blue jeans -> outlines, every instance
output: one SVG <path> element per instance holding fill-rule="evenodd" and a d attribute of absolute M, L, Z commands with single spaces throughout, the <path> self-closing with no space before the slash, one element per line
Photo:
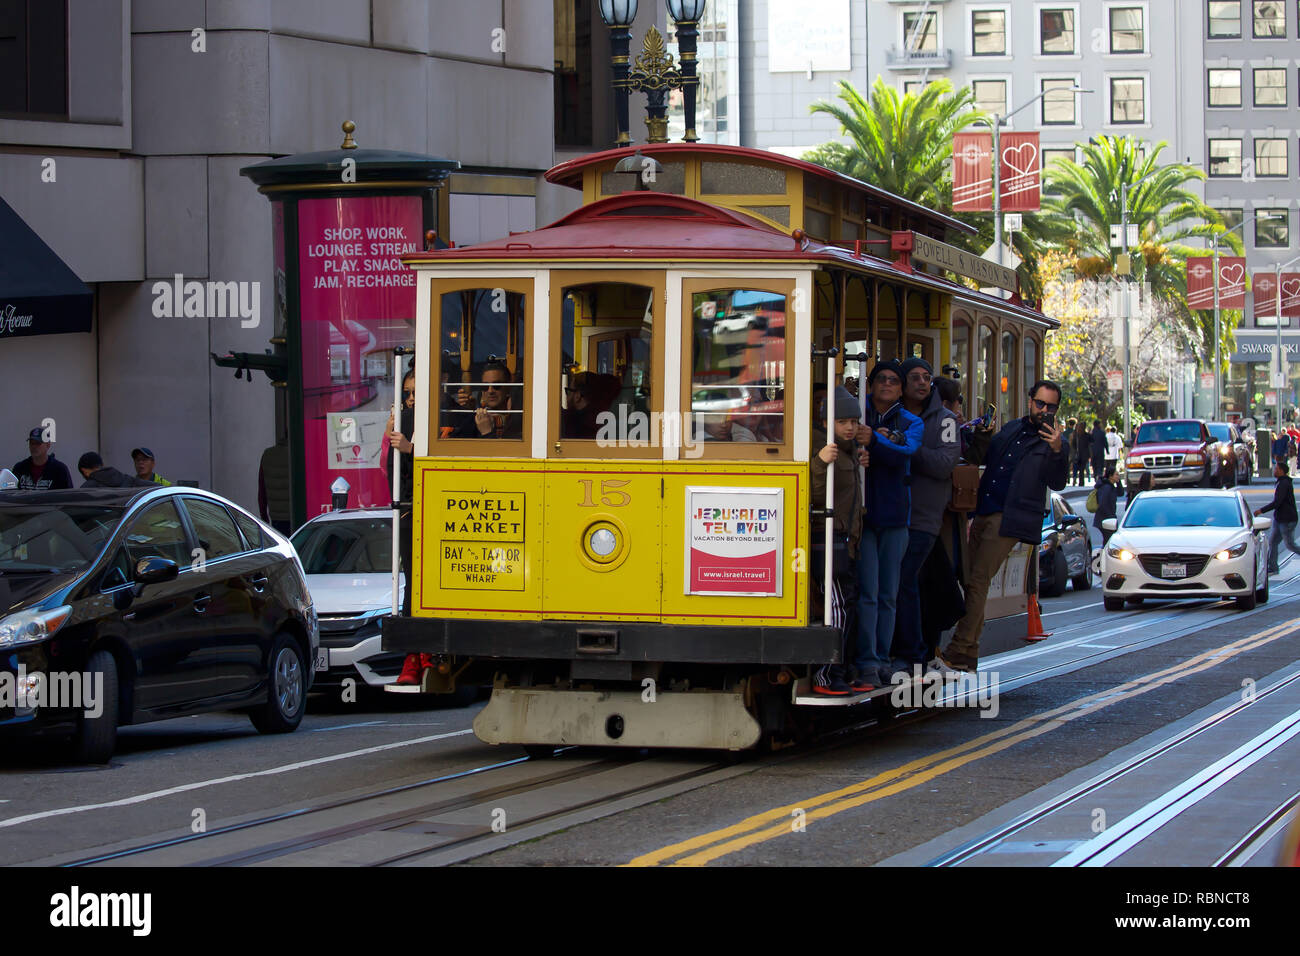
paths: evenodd
<path fill-rule="evenodd" d="M 897 631 L 894 641 L 893 656 L 896 667 L 910 670 L 912 665 L 924 663 L 927 659 L 925 643 L 922 634 L 919 577 L 922 568 L 936 540 L 936 535 L 913 529 L 908 534 L 907 546 L 902 559 L 897 594 Z"/>
<path fill-rule="evenodd" d="M 859 671 L 880 666 L 889 667 L 902 560 L 908 544 L 908 529 L 904 527 L 879 529 L 863 526 L 858 563 L 859 594 L 858 599 L 857 641 L 854 650 L 854 665 Z"/>
<path fill-rule="evenodd" d="M 1268 568 L 1271 573 L 1279 573 L 1279 543 L 1284 539 L 1289 549 L 1300 556 L 1300 548 L 1295 541 L 1296 522 L 1281 523 L 1275 520 L 1272 525 L 1269 542 L 1269 553 Z"/>

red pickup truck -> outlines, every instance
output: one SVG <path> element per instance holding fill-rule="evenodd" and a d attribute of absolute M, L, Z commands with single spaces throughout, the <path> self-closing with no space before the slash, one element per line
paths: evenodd
<path fill-rule="evenodd" d="M 1235 469 L 1230 465 L 1225 468 L 1215 450 L 1218 444 L 1204 421 L 1184 419 L 1148 421 L 1139 427 L 1134 445 L 1127 454 L 1126 463 L 1128 484 L 1135 487 L 1143 473 L 1152 474 L 1153 487 L 1230 487 L 1236 484 Z"/>

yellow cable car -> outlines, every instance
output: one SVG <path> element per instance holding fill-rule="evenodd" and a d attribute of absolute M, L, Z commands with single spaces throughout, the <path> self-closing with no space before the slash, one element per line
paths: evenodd
<path fill-rule="evenodd" d="M 449 692 L 457 681 L 493 681 L 493 696 L 474 724 L 486 742 L 743 749 L 786 732 L 810 667 L 839 659 L 840 635 L 812 612 L 809 562 L 823 528 L 809 485 L 814 386 L 827 384 L 829 354 L 836 376 L 866 373 L 875 357 L 918 356 L 962 369 L 968 403 L 995 402 L 1007 417 L 1023 413 L 1025 387 L 1041 374 L 1043 333 L 1056 323 L 1018 301 L 1012 272 L 941 243 L 946 231 L 970 231 L 963 223 L 821 167 L 758 150 L 703 144 L 646 145 L 630 164 L 630 147 L 595 154 L 551 169 L 548 180 L 583 190 L 583 206 L 549 226 L 496 241 L 408 256 L 417 277 L 413 615 L 385 622 L 384 649 L 437 655 L 442 665 L 425 673 L 424 690 Z M 1009 300 L 945 278 L 939 266 L 1009 288 Z M 1024 610 L 1024 583 L 1004 585 L 1001 599 Z"/>

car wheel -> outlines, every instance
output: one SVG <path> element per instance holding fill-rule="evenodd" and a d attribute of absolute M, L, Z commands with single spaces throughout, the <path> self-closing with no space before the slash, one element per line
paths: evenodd
<path fill-rule="evenodd" d="M 1251 484 L 1252 474 L 1254 466 L 1253 461 L 1246 459 L 1245 466 L 1239 479 L 1239 483 L 1247 486 Z"/>
<path fill-rule="evenodd" d="M 1264 604 L 1268 602 L 1269 596 L 1269 578 L 1266 573 L 1262 588 L 1256 588 L 1255 593 L 1256 604 Z"/>
<path fill-rule="evenodd" d="M 79 716 L 77 728 L 72 739 L 71 758 L 78 763 L 107 763 L 115 750 L 117 734 L 119 696 L 116 661 L 108 650 L 98 650 L 91 655 L 87 662 L 86 669 L 94 683 L 94 675 L 102 674 L 102 706 L 98 716 L 90 717 L 83 714 Z"/>
<path fill-rule="evenodd" d="M 305 668 L 300 648 L 294 640 L 284 632 L 276 636 L 269 658 L 268 695 L 267 702 L 249 712 L 250 719 L 257 730 L 264 734 L 293 732 L 298 726 L 304 716 L 306 692 Z"/>
<path fill-rule="evenodd" d="M 1116 611 L 1123 610 L 1124 606 L 1124 599 L 1119 597 L 1104 596 L 1103 603 L 1105 610 L 1110 611 Z"/>
<path fill-rule="evenodd" d="M 1092 578 L 1091 555 L 1086 555 L 1083 564 L 1083 572 L 1072 579 L 1073 586 L 1075 591 L 1085 591 L 1090 589 L 1092 585 Z"/>
<path fill-rule="evenodd" d="M 1199 484 L 1199 487 L 1204 488 L 1213 488 L 1216 486 L 1215 477 L 1212 472 L 1210 466 L 1207 465 L 1205 471 Z"/>
<path fill-rule="evenodd" d="M 1068 582 L 1068 564 L 1062 551 L 1058 547 L 1053 560 L 1053 576 L 1050 590 L 1044 592 L 1044 596 L 1057 597 L 1065 593 Z"/>
<path fill-rule="evenodd" d="M 1254 609 L 1257 604 L 1257 598 L 1256 593 L 1253 589 L 1251 592 L 1244 595 L 1239 596 L 1234 599 L 1237 609 L 1241 611 L 1249 611 Z"/>

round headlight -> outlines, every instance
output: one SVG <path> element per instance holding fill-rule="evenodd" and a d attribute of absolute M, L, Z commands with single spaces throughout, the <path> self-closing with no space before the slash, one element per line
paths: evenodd
<path fill-rule="evenodd" d="M 602 558 L 607 557 L 618 548 L 618 538 L 612 530 L 603 527 L 596 530 L 589 536 L 588 547 L 594 555 Z"/>

